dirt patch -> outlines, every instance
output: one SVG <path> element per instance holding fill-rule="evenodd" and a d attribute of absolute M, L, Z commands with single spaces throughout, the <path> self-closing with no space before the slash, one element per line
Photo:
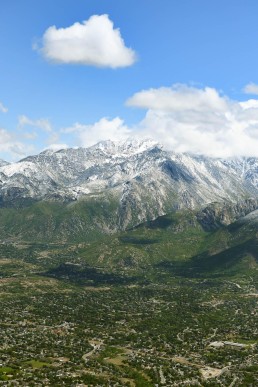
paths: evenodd
<path fill-rule="evenodd" d="M 88 286 L 83 288 L 85 289 L 83 290 L 88 291 L 98 292 L 103 291 L 108 291 L 112 288 L 108 287 L 100 287 Z"/>
<path fill-rule="evenodd" d="M 10 259 L 6 258 L 2 258 L 1 260 L 0 258 L 0 265 L 3 265 L 10 264 L 14 263 L 14 261 Z"/>
<path fill-rule="evenodd" d="M 122 366 L 124 365 L 124 361 L 126 361 L 126 357 L 122 356 L 114 358 L 105 358 L 105 361 L 108 363 L 118 366 Z"/>
<path fill-rule="evenodd" d="M 123 384 L 124 382 L 124 384 L 129 382 L 131 387 L 135 387 L 136 386 L 135 382 L 131 379 L 127 378 L 121 378 L 120 380 Z"/>
<path fill-rule="evenodd" d="M 209 367 L 203 367 L 205 368 L 200 368 L 200 371 L 203 378 L 206 379 L 219 377 L 224 371 L 224 369 L 220 369 Z"/>
<path fill-rule="evenodd" d="M 219 377 L 221 375 L 225 372 L 227 368 L 220 369 L 216 368 L 213 368 L 208 366 L 204 366 L 200 364 L 189 362 L 186 358 L 182 357 L 173 357 L 172 360 L 181 364 L 191 366 L 199 369 L 200 372 L 203 378 L 206 379 Z"/>

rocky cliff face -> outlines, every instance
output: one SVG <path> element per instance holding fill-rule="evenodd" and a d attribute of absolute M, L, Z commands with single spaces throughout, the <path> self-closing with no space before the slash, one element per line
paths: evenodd
<path fill-rule="evenodd" d="M 255 213 L 258 207 L 258 199 L 246 199 L 241 201 L 237 203 L 228 202 L 222 203 L 212 203 L 197 213 L 197 218 L 200 223 L 205 230 L 210 231 L 223 226 L 227 226 L 231 224 L 237 220 L 244 217 L 250 213 Z"/>

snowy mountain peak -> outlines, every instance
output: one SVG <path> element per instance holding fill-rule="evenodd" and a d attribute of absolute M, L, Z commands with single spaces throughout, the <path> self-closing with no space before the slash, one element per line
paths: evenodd
<path fill-rule="evenodd" d="M 158 147 L 162 148 L 157 142 L 151 139 L 133 139 L 129 138 L 123 141 L 110 141 L 112 140 L 101 141 L 89 149 L 100 150 L 108 155 L 112 155 L 117 157 L 121 156 L 126 157 L 124 156 L 129 156 L 140 153 L 158 146 Z"/>

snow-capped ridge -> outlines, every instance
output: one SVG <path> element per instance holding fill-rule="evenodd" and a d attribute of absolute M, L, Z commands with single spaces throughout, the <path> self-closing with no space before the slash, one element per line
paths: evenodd
<path fill-rule="evenodd" d="M 101 141 L 95 145 L 94 145 L 88 149 L 100 150 L 108 155 L 112 155 L 117 157 L 122 156 L 130 156 L 136 154 L 141 153 L 149 149 L 151 149 L 157 146 L 162 147 L 159 143 L 151 139 L 135 139 L 129 138 L 123 141 L 110 141 L 112 140 Z"/>
<path fill-rule="evenodd" d="M 27 161 L 22 161 L 24 162 L 20 162 L 4 165 L 4 166 L 0 168 L 0 171 L 6 175 L 7 177 L 11 177 L 16 174 L 22 174 L 30 176 L 32 173 L 36 173 L 37 169 L 34 163 Z"/>

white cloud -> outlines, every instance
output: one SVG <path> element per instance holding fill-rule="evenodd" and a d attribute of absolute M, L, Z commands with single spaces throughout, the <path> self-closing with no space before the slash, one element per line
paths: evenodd
<path fill-rule="evenodd" d="M 258 85 L 254 83 L 250 83 L 246 85 L 243 90 L 246 94 L 251 94 L 258 95 Z"/>
<path fill-rule="evenodd" d="M 52 132 L 50 136 L 47 139 L 48 144 L 57 144 L 59 141 L 59 133 L 55 132 Z"/>
<path fill-rule="evenodd" d="M 45 150 L 49 149 L 53 151 L 57 151 L 63 149 L 67 149 L 68 147 L 68 145 L 64 143 L 63 144 L 61 143 L 54 143 L 49 145 L 43 150 Z"/>
<path fill-rule="evenodd" d="M 207 87 L 204 90 L 180 84 L 176 84 L 170 88 L 166 87 L 162 87 L 158 89 L 154 89 L 144 90 L 135 94 L 127 100 L 127 105 L 157 110 L 168 111 L 172 112 L 173 111 L 177 112 L 182 111 L 209 111 L 212 109 L 216 111 L 222 111 L 225 109 L 227 101 L 219 95 L 215 89 Z"/>
<path fill-rule="evenodd" d="M 52 132 L 50 136 L 49 135 L 45 142 L 48 144 L 46 148 L 43 149 L 50 149 L 54 151 L 57 151 L 61 149 L 67 149 L 68 147 L 69 146 L 65 143 L 61 143 L 59 142 L 60 138 L 60 133 L 56 132 Z"/>
<path fill-rule="evenodd" d="M 130 136 L 131 130 L 125 125 L 123 120 L 117 117 L 111 120 L 106 118 L 102 118 L 97 122 L 91 125 L 85 125 L 78 123 L 75 124 L 71 127 L 62 129 L 61 132 L 63 133 L 70 134 L 72 133 L 76 135 L 77 139 L 77 145 L 84 147 L 87 147 L 95 144 L 100 141 L 107 140 L 124 140 Z"/>
<path fill-rule="evenodd" d="M 113 22 L 109 19 L 108 15 L 94 15 L 82 23 L 76 23 L 69 27 L 65 28 L 58 28 L 54 26 L 49 27 L 45 32 L 43 36 L 43 46 L 40 51 L 46 59 L 58 63 L 87 65 L 101 67 L 109 67 L 114 68 L 130 66 L 136 61 L 136 54 L 131 48 L 127 48 L 121 36 L 119 29 L 114 29 Z"/>
<path fill-rule="evenodd" d="M 23 138 L 25 138 L 27 140 L 35 140 L 38 136 L 38 134 L 34 131 L 32 132 L 24 132 L 23 134 Z"/>
<path fill-rule="evenodd" d="M 250 100 L 243 102 L 237 102 L 219 94 L 215 89 L 209 88 L 199 89 L 182 85 L 176 85 L 169 88 L 165 88 L 144 90 L 133 95 L 127 102 L 128 105 L 147 109 L 146 116 L 138 126 L 139 133 L 143 136 L 151 137 L 162 143 L 168 148 L 180 152 L 189 152 L 216 157 L 241 156 L 241 155 L 252 156 L 258 156 L 258 100 Z"/>
<path fill-rule="evenodd" d="M 8 157 L 9 160 L 15 159 L 23 157 L 29 153 L 31 151 L 33 151 L 33 147 L 31 146 L 18 141 L 15 135 L 7 131 L 6 129 L 0 128 L 0 151 L 3 155 Z"/>
<path fill-rule="evenodd" d="M 48 119 L 40 118 L 42 119 L 33 120 L 24 115 L 20 115 L 18 119 L 18 125 L 21 129 L 22 128 L 26 126 L 29 126 L 40 129 L 46 132 L 51 132 L 52 130 L 51 124 L 50 123 Z"/>
<path fill-rule="evenodd" d="M 87 147 L 103 140 L 123 140 L 135 136 L 152 138 L 163 144 L 165 148 L 179 152 L 188 152 L 215 157 L 248 156 L 258 156 L 258 98 L 239 102 L 222 95 L 215 89 L 206 87 L 202 89 L 180 85 L 175 85 L 170 88 L 164 88 L 145 90 L 136 93 L 127 101 L 127 105 L 143 108 L 147 110 L 144 118 L 137 124 L 129 128 L 120 117 L 116 117 L 112 119 L 104 118 L 93 124 L 76 123 L 70 127 L 65 128 L 58 131 L 53 130 L 49 121 L 45 119 L 33 120 L 24 115 L 19 117 L 19 128 L 25 129 L 14 134 L 4 129 L 0 129 L 0 148 L 1 154 L 9 154 L 8 159 L 22 157 L 33 152 L 38 152 L 46 147 L 56 150 L 70 146 L 78 146 Z"/>
<path fill-rule="evenodd" d="M 3 149 L 5 145 L 9 143 L 11 140 L 11 136 L 5 129 L 1 128 L 0 129 L 0 139 L 1 137 L 0 145 L 0 149 Z"/>
<path fill-rule="evenodd" d="M 4 106 L 2 102 L 0 102 L 0 111 L 3 113 L 7 113 L 8 112 L 8 108 Z"/>

